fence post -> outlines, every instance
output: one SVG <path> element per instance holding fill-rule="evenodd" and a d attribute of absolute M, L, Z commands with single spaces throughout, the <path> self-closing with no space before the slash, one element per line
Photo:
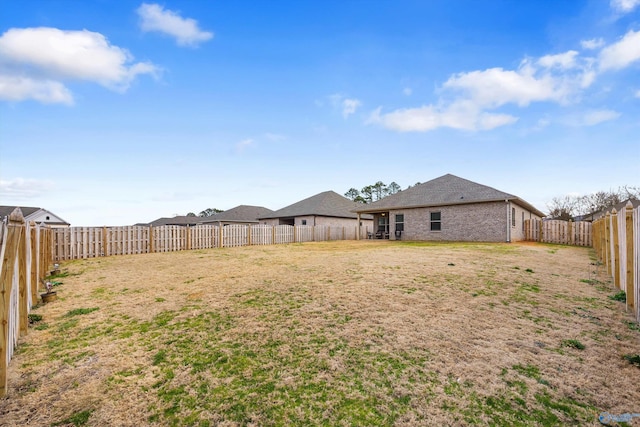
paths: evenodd
<path fill-rule="evenodd" d="M 26 272 L 27 272 L 27 254 L 26 231 L 27 224 L 25 222 L 20 228 L 20 237 L 18 251 L 18 283 L 19 287 L 18 289 L 19 331 L 19 335 L 27 334 L 28 330 L 28 314 L 29 310 L 28 301 L 28 288 Z"/>
<path fill-rule="evenodd" d="M 618 228 L 618 217 L 616 209 L 614 208 L 611 214 L 612 222 L 613 246 L 613 251 L 614 261 L 612 267 L 614 270 L 612 275 L 614 279 L 614 284 L 618 289 L 622 289 L 620 287 L 620 246 Z"/>
<path fill-rule="evenodd" d="M 569 220 L 567 226 L 567 244 L 571 245 L 575 244 L 574 233 L 575 226 L 574 225 L 573 221 Z"/>
<path fill-rule="evenodd" d="M 542 220 L 538 220 L 538 242 L 543 242 L 543 222 Z"/>
<path fill-rule="evenodd" d="M 630 310 L 633 312 L 637 302 L 635 301 L 634 288 L 634 261 L 633 263 L 634 249 L 633 222 L 633 207 L 630 201 L 628 202 L 625 209 L 626 235 L 626 307 L 628 311 Z"/>
<path fill-rule="evenodd" d="M 0 398 L 5 396 L 7 391 L 7 370 L 9 330 L 10 306 L 10 298 L 14 273 L 15 275 L 16 256 L 18 256 L 20 233 L 20 229 L 24 222 L 21 210 L 17 208 L 10 214 L 6 232 L 4 250 L 2 257 L 2 270 L 0 276 Z"/>
<path fill-rule="evenodd" d="M 607 212 L 607 215 L 604 223 L 605 231 L 604 236 L 606 252 L 607 268 L 607 273 L 610 278 L 613 271 L 613 267 L 611 267 L 611 262 L 613 261 L 613 257 L 611 249 L 611 212 Z"/>
<path fill-rule="evenodd" d="M 37 300 L 38 283 L 39 279 L 38 272 L 38 257 L 39 253 L 38 244 L 38 238 L 37 234 L 39 231 L 34 222 L 29 225 L 30 229 L 30 238 L 31 260 L 31 276 L 30 280 L 31 284 L 30 288 L 32 304 L 34 304 Z"/>

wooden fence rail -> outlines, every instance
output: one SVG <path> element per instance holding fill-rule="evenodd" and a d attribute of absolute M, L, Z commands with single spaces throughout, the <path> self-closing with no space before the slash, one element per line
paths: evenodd
<path fill-rule="evenodd" d="M 629 203 L 619 211 L 613 210 L 593 223 L 594 236 L 593 245 L 599 260 L 605 265 L 608 274 L 617 288 L 625 292 L 627 310 L 633 313 L 640 324 L 640 207 L 635 208 Z"/>
<path fill-rule="evenodd" d="M 557 220 L 544 220 L 530 219 L 525 221 L 525 240 L 530 241 L 581 246 L 592 246 L 592 223 L 584 221 L 576 222 Z"/>
<path fill-rule="evenodd" d="M 51 229 L 43 225 L 27 224 L 20 209 L 16 208 L 9 216 L 6 222 L 0 220 L 0 399 L 7 394 L 7 368 L 20 336 L 27 334 L 28 330 L 28 315 L 32 306 L 37 302 L 39 283 L 48 275 L 52 260 L 51 248 L 52 248 Z"/>
<path fill-rule="evenodd" d="M 189 227 L 175 226 L 74 227 L 53 229 L 53 240 L 52 244 L 53 260 L 58 261 L 105 256 L 180 251 L 184 250 L 255 245 L 265 245 L 334 240 L 356 240 L 359 227 L 317 226 L 300 226 L 280 225 L 276 226 L 260 225 L 232 225 L 222 226 L 207 224 Z M 364 239 L 369 230 L 362 226 L 360 238 Z"/>

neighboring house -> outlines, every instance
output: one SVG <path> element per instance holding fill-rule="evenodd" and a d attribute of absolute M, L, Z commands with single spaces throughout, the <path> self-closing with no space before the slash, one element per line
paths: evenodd
<path fill-rule="evenodd" d="M 176 216 L 172 218 L 163 217 L 153 221 L 149 223 L 140 223 L 134 224 L 137 226 L 153 226 L 153 227 L 169 225 L 190 226 L 194 226 L 201 222 L 202 218 L 195 216 Z"/>
<path fill-rule="evenodd" d="M 259 206 L 241 205 L 208 217 L 200 217 L 200 223 L 206 224 L 223 225 L 237 224 L 250 225 L 261 223 L 258 219 L 263 216 L 267 216 L 273 214 L 274 211 L 264 207 Z"/>
<path fill-rule="evenodd" d="M 46 224 L 53 228 L 65 228 L 71 225 L 60 217 L 45 209 L 37 207 L 7 206 L 0 206 L 0 219 L 4 220 L 7 217 L 18 207 L 21 209 L 23 216 L 27 222 L 45 223 Z"/>
<path fill-rule="evenodd" d="M 268 215 L 263 215 L 258 219 L 263 223 L 269 225 L 291 225 L 300 226 L 305 225 L 314 226 L 318 225 L 335 226 L 357 226 L 360 219 L 360 226 L 371 228 L 373 224 L 371 215 L 356 215 L 355 210 L 359 204 L 332 191 L 326 191 L 310 197 L 276 211 Z"/>
<path fill-rule="evenodd" d="M 374 215 L 374 236 L 384 238 L 429 241 L 472 241 L 505 242 L 524 240 L 524 221 L 528 219 L 541 219 L 545 214 L 517 196 L 449 174 L 448 174 L 396 193 L 373 203 L 359 206 L 355 211 L 359 215 L 370 214 Z"/>
<path fill-rule="evenodd" d="M 606 216 L 607 213 L 611 213 L 615 209 L 617 213 L 622 209 L 626 208 L 627 202 L 631 202 L 633 209 L 640 207 L 640 200 L 634 199 L 628 199 L 624 201 L 601 211 L 590 214 L 590 220 L 594 221 Z"/>

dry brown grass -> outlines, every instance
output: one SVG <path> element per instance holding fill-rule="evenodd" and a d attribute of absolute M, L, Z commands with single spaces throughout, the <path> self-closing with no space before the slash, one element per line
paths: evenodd
<path fill-rule="evenodd" d="M 615 291 L 604 282 L 603 268 L 592 265 L 589 249 L 533 244 L 422 244 L 363 241 L 248 247 L 106 258 L 69 262 L 61 267 L 71 275 L 62 279 L 58 301 L 35 309 L 44 319 L 23 339 L 9 369 L 9 395 L 0 401 L 0 425 L 50 426 L 54 423 L 101 426 L 176 425 L 472 425 L 598 425 L 597 414 L 603 410 L 611 413 L 640 412 L 640 370 L 626 361 L 624 354 L 640 354 L 640 330 L 634 330 L 623 304 L 607 298 Z M 566 345 L 569 339 L 585 344 L 584 351 Z M 85 314 L 71 310 L 99 308 Z"/>

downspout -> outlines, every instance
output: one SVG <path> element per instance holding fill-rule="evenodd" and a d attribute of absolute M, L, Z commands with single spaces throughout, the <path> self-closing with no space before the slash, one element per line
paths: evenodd
<path fill-rule="evenodd" d="M 506 228 L 507 226 L 506 233 L 506 242 L 509 243 L 511 242 L 511 229 L 510 214 L 511 206 L 510 208 L 510 203 L 508 199 L 505 199 L 507 209 L 506 210 Z"/>

